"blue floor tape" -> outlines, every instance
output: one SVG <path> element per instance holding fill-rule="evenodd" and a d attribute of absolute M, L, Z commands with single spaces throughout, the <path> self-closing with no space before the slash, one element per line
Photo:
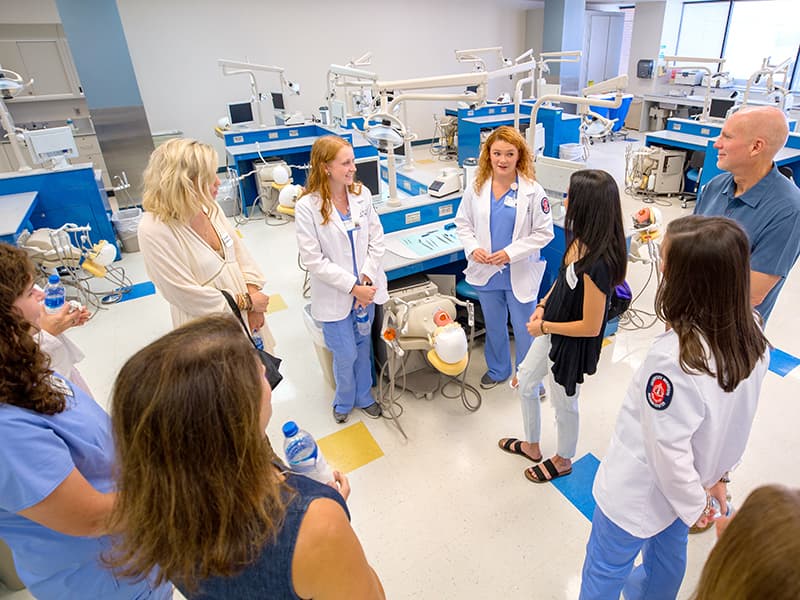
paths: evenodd
<path fill-rule="evenodd" d="M 572 463 L 573 470 L 571 475 L 553 480 L 552 485 L 562 494 L 591 522 L 593 515 L 596 504 L 592 494 L 592 488 L 595 476 L 600 464 L 599 459 L 590 453 Z"/>
<path fill-rule="evenodd" d="M 770 359 L 769 370 L 772 371 L 782 377 L 784 377 L 800 364 L 800 359 L 778 349 L 770 349 Z"/>
<path fill-rule="evenodd" d="M 142 282 L 132 285 L 129 292 L 123 294 L 119 302 L 123 302 L 147 296 L 155 294 L 155 287 L 153 283 L 149 281 Z"/>

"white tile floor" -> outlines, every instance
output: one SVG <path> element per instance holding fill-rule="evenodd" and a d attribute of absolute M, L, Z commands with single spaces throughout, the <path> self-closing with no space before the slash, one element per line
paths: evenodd
<path fill-rule="evenodd" d="M 578 595 L 580 571 L 591 524 L 551 485 L 533 485 L 522 476 L 527 461 L 502 453 L 495 444 L 501 436 L 522 434 L 519 401 L 506 385 L 483 393 L 483 407 L 469 414 L 457 400 L 404 398 L 402 423 L 410 438 L 406 441 L 388 421 L 363 419 L 386 455 L 349 474 L 353 490 L 349 503 L 355 528 L 391 599 L 574 599 Z M 301 273 L 297 270 L 293 223 L 273 228 L 255 220 L 241 227 L 247 246 L 260 261 L 269 281 L 265 291 L 282 295 L 289 308 L 268 318 L 284 360 L 284 382 L 273 396 L 274 414 L 268 432 L 276 448 L 281 446 L 280 424 L 292 418 L 319 438 L 337 430 L 330 411 L 332 391 L 324 381 L 302 320 Z M 731 487 L 735 503 L 760 484 L 773 481 L 800 487 L 794 452 L 798 450 L 796 423 L 800 421 L 800 403 L 795 405 L 799 372 L 781 378 L 769 372 L 763 388 L 762 401 L 743 464 L 736 473 Z M 158 295 L 119 304 L 99 313 L 87 326 L 70 334 L 88 356 L 79 367 L 101 403 L 106 403 L 117 371 L 131 353 L 170 329 L 167 303 Z M 589 452 L 602 459 L 627 385 L 660 325 L 647 330 L 620 331 L 603 351 L 597 375 L 589 378 L 582 391 L 579 457 Z M 766 331 L 775 347 L 800 356 L 797 321 L 792 315 L 800 297 L 800 279 L 794 271 L 786 285 Z M 713 532 L 689 538 L 689 566 L 679 598 L 688 598 L 714 540 Z M 621 182 L 624 172 L 624 141 L 593 145 L 589 166 L 608 169 Z M 554 452 L 554 427 L 551 406 L 544 403 L 543 450 Z M 146 279 L 140 254 L 126 254 L 122 262 L 135 283 Z M 485 366 L 480 346 L 473 354 L 467 380 L 476 386 Z M 627 276 L 635 292 L 646 280 L 648 266 L 632 263 Z M 667 219 L 690 213 L 677 204 L 663 209 Z M 652 310 L 653 283 L 636 306 Z M 625 197 L 622 213 L 627 216 L 641 206 L 639 202 Z M 30 599 L 28 592 L 0 593 L 2 600 Z M 426 158 L 426 148 L 417 149 L 417 158 Z"/>

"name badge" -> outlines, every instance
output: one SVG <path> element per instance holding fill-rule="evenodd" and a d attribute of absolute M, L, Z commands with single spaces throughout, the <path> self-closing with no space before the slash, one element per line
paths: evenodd
<path fill-rule="evenodd" d="M 504 206 L 512 208 L 516 208 L 517 204 L 517 201 L 516 194 L 512 194 L 510 193 L 505 196 L 504 202 Z"/>
<path fill-rule="evenodd" d="M 50 375 L 50 381 L 52 386 L 56 391 L 61 392 L 64 396 L 69 397 L 73 397 L 74 393 L 70 384 L 64 379 L 54 374 Z"/>
<path fill-rule="evenodd" d="M 222 232 L 220 235 L 221 240 L 224 245 L 224 246 L 229 247 L 229 248 L 233 246 L 233 241 L 230 235 L 226 232 Z"/>
<path fill-rule="evenodd" d="M 348 219 L 343 219 L 343 221 L 346 231 L 350 232 L 359 229 L 359 226 L 350 218 L 346 218 Z"/>

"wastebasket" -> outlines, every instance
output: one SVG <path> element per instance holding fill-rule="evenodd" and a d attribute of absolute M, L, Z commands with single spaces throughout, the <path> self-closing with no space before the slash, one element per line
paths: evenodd
<path fill-rule="evenodd" d="M 136 207 L 132 208 L 124 209 L 112 214 L 111 219 L 114 229 L 121 242 L 123 252 L 139 252 L 138 231 L 138 227 L 142 213 L 141 208 Z"/>
<path fill-rule="evenodd" d="M 216 201 L 226 217 L 232 217 L 236 215 L 236 196 L 238 192 L 236 180 L 225 178 L 220 185 L 216 197 Z"/>
<path fill-rule="evenodd" d="M 584 148 L 582 144 L 576 143 L 568 143 L 559 145 L 559 158 L 561 159 L 582 162 L 586 160 L 584 153 Z"/>
<path fill-rule="evenodd" d="M 332 354 L 329 349 L 325 346 L 324 337 L 321 324 L 315 320 L 311 314 L 311 304 L 306 304 L 303 311 L 306 328 L 313 342 L 316 354 L 325 379 L 331 388 L 335 389 L 335 383 L 333 371 L 333 363 Z"/>

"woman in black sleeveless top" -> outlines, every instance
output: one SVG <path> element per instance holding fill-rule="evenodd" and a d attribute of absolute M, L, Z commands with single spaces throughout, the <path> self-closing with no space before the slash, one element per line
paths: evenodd
<path fill-rule="evenodd" d="M 519 369 L 519 388 L 523 411 L 526 441 L 503 437 L 499 442 L 501 449 L 514 454 L 520 454 L 537 463 L 543 459 L 539 445 L 541 422 L 537 387 L 549 371 L 551 375 L 550 395 L 556 414 L 558 441 L 556 454 L 539 465 L 526 469 L 525 475 L 531 482 L 542 483 L 572 472 L 571 460 L 576 452 L 579 425 L 578 406 L 579 389 L 585 375 L 595 373 L 601 349 L 609 300 L 614 287 L 623 281 L 626 267 L 626 247 L 623 230 L 618 186 L 611 175 L 602 170 L 584 170 L 573 173 L 570 180 L 565 223 L 567 247 L 556 282 L 534 311 L 527 326 L 529 331 L 536 339 Z"/>

